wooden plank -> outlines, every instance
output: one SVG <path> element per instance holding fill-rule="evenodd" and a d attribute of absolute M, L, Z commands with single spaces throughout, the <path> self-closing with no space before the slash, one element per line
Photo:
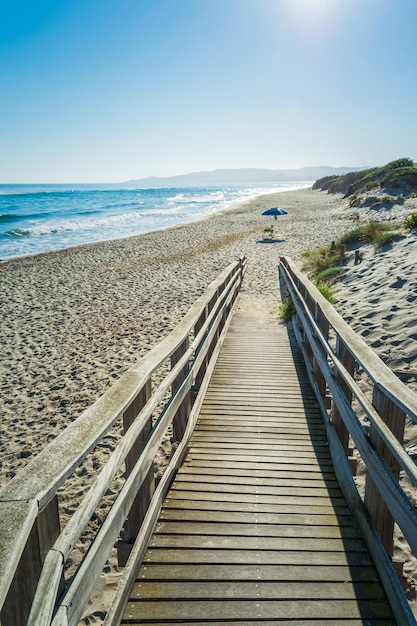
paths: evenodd
<path fill-rule="evenodd" d="M 354 538 L 345 538 L 286 536 L 262 536 L 257 534 L 253 537 L 233 535 L 215 535 L 207 534 L 210 524 L 205 534 L 197 536 L 192 534 L 166 535 L 155 533 L 150 543 L 151 548 L 186 549 L 203 549 L 210 548 L 216 550 L 233 550 L 274 551 L 278 550 L 282 552 L 290 551 L 307 552 L 318 552 L 324 554 L 328 552 L 363 552 L 366 548 L 362 539 Z"/>
<path fill-rule="evenodd" d="M 325 477 L 334 476 L 334 471 L 331 462 L 321 462 L 320 465 L 314 466 L 305 462 L 296 463 L 288 468 L 287 464 L 281 462 L 266 461 L 261 458 L 254 461 L 228 458 L 220 460 L 217 456 L 208 454 L 204 455 L 201 454 L 195 457 L 192 453 L 184 462 L 188 465 L 183 465 L 183 471 L 188 466 L 192 471 L 196 468 L 205 468 L 210 467 L 221 470 L 234 470 L 246 472 L 252 470 L 259 471 L 260 475 L 265 475 L 265 472 L 277 473 L 283 472 L 287 469 L 292 474 L 306 473 L 310 475 L 321 474 Z M 215 459 L 215 466 L 211 463 Z"/>
<path fill-rule="evenodd" d="M 320 626 L 363 626 L 363 620 L 359 618 L 357 619 L 338 620 L 328 619 L 320 619 Z M 279 626 L 312 626 L 312 621 L 308 618 L 304 619 L 291 620 L 279 619 Z M 166 621 L 152 620 L 152 622 L 136 621 L 128 620 L 122 624 L 137 624 L 152 623 L 152 626 L 178 626 L 178 622 Z M 398 626 L 394 620 L 384 619 L 368 619 L 365 626 Z M 259 626 L 259 620 L 252 621 L 242 620 L 238 621 L 239 626 L 253 626 L 256 624 Z M 262 619 L 262 626 L 277 626 L 277 620 L 266 620 Z M 236 620 L 228 621 L 221 619 L 221 626 L 236 626 Z M 198 626 L 213 626 L 214 622 L 208 622 L 204 620 L 198 620 Z M 181 624 L 189 624 L 193 623 L 186 620 L 181 620 Z"/>
<path fill-rule="evenodd" d="M 261 524 L 265 526 L 269 524 L 274 525 L 283 525 L 289 528 L 296 527 L 301 524 L 309 528 L 311 532 L 315 533 L 315 527 L 317 527 L 325 532 L 334 532 L 339 533 L 342 537 L 347 528 L 349 532 L 357 532 L 355 522 L 351 515 L 340 515 L 336 518 L 334 514 L 330 515 L 314 513 L 295 513 L 297 514 L 225 510 L 210 510 L 210 523 L 220 523 L 224 522 L 238 524 Z M 163 508 L 160 515 L 160 524 L 166 521 L 207 522 L 208 516 L 206 510 L 201 510 L 193 508 L 183 508 L 177 509 Z"/>
<path fill-rule="evenodd" d="M 239 464 L 239 468 L 232 465 L 228 468 L 216 467 L 207 464 L 194 462 L 192 466 L 188 466 L 183 465 L 180 476 L 183 480 L 187 480 L 187 476 L 201 475 L 212 476 L 222 476 L 229 477 L 229 479 L 252 476 L 254 471 L 259 479 L 273 479 L 278 481 L 282 479 L 289 480 L 297 480 L 306 482 L 310 484 L 320 484 L 339 485 L 332 471 L 323 472 L 303 471 L 298 470 L 298 465 L 288 471 L 278 470 L 269 470 L 264 468 L 262 464 L 255 468 L 246 467 L 248 464 Z"/>
<path fill-rule="evenodd" d="M 256 519 L 250 523 L 243 520 L 224 523 L 212 520 L 210 515 L 210 519 L 198 522 L 188 520 L 179 522 L 165 520 L 158 523 L 154 532 L 159 535 L 216 535 L 225 536 L 229 535 L 242 537 L 246 536 L 277 537 L 282 538 L 289 537 L 338 539 L 345 538 L 360 538 L 360 534 L 357 528 L 319 525 L 310 527 L 306 524 L 300 524 L 300 521 L 289 524 L 271 524 L 263 524 Z"/>
<path fill-rule="evenodd" d="M 288 457 L 293 458 L 293 464 L 297 462 L 301 463 L 307 463 L 317 460 L 331 463 L 331 456 L 328 450 L 320 445 L 315 449 L 307 445 L 306 435 L 298 433 L 285 433 L 282 433 L 281 443 L 272 442 L 271 444 L 257 448 L 254 446 L 247 448 L 244 443 L 240 445 L 237 441 L 235 447 L 229 445 L 223 446 L 212 444 L 203 440 L 196 441 L 190 453 L 188 462 L 192 462 L 196 458 L 198 454 L 209 454 L 213 456 L 221 457 L 222 456 L 242 463 L 250 461 L 254 457 L 257 459 L 264 459 L 265 462 L 286 463 Z"/>
<path fill-rule="evenodd" d="M 212 498 L 202 499 L 198 500 L 195 493 L 180 492 L 175 494 L 169 494 L 166 499 L 164 505 L 166 508 L 187 509 L 193 508 L 203 511 L 219 510 L 253 512 L 251 511 L 277 514 L 282 513 L 324 515 L 347 515 L 351 513 L 345 502 L 341 505 L 335 506 L 329 502 L 325 505 L 317 505 L 316 501 L 301 503 L 299 500 L 294 506 L 287 502 L 277 503 L 275 499 L 271 505 L 270 501 L 260 501 L 255 497 L 251 500 L 247 498 L 233 501 L 227 496 L 222 499 L 216 500 Z"/>
<path fill-rule="evenodd" d="M 252 615 L 259 620 L 274 619 L 282 615 L 290 619 L 298 619 L 321 620 L 329 618 L 346 619 L 359 619 L 366 620 L 373 618 L 385 617 L 389 609 L 388 603 L 380 600 L 347 600 L 343 601 L 331 600 L 314 600 L 308 599 L 301 601 L 284 600 L 275 602 L 271 601 L 251 600 L 241 601 L 225 600 L 216 602 L 210 601 L 187 601 L 175 599 L 175 619 L 180 620 L 194 621 L 205 619 L 210 615 L 211 620 L 226 619 L 232 619 L 236 620 L 247 619 L 248 615 Z M 129 602 L 126 609 L 126 617 L 140 619 L 142 624 L 144 620 L 166 619 L 172 619 L 173 607 L 173 602 L 160 600 L 156 602 Z"/>
<path fill-rule="evenodd" d="M 213 504 L 224 501 L 227 502 L 250 503 L 256 504 L 259 506 L 266 504 L 274 506 L 278 506 L 277 501 L 288 507 L 291 505 L 294 507 L 311 506 L 329 508 L 336 512 L 338 506 L 343 507 L 345 504 L 344 498 L 333 498 L 331 504 L 328 497 L 316 497 L 313 499 L 309 497 L 308 493 L 304 496 L 293 496 L 287 495 L 283 496 L 278 499 L 276 495 L 247 493 L 235 493 L 231 490 L 223 492 L 211 491 L 210 492 L 189 490 L 188 491 L 171 489 L 169 496 L 167 498 L 167 503 L 173 498 L 185 500 L 190 499 L 201 501 L 208 501 Z"/>
<path fill-rule="evenodd" d="M 340 488 L 313 487 L 309 485 L 301 486 L 286 486 L 269 484 L 265 485 L 256 480 L 243 482 L 237 481 L 233 483 L 225 483 L 218 481 L 204 482 L 203 480 L 197 481 L 183 481 L 176 479 L 172 486 L 172 491 L 180 490 L 199 491 L 203 489 L 206 493 L 230 493 L 231 491 L 235 494 L 254 494 L 254 490 L 257 495 L 271 495 L 275 497 L 288 496 L 292 497 L 327 498 L 328 496 L 338 498 L 343 498 Z"/>
<path fill-rule="evenodd" d="M 330 458 L 322 459 L 307 458 L 299 459 L 296 456 L 280 455 L 275 465 L 272 460 L 277 457 L 272 453 L 267 454 L 264 450 L 263 455 L 246 455 L 243 460 L 239 454 L 234 455 L 230 453 L 221 454 L 220 452 L 207 452 L 202 449 L 192 451 L 192 459 L 204 461 L 209 460 L 215 463 L 222 461 L 230 462 L 235 455 L 237 463 L 258 463 L 267 465 L 279 468 L 286 464 L 298 467 L 304 467 L 313 471 L 314 468 L 319 469 L 323 467 L 331 468 L 332 466 Z"/>
<path fill-rule="evenodd" d="M 152 599 L 157 600 L 184 598 L 191 599 L 231 599 L 288 600 L 300 601 L 306 598 L 313 600 L 331 599 L 336 600 L 370 599 L 377 600 L 386 600 L 385 595 L 380 585 L 374 582 L 361 582 L 355 585 L 344 582 L 323 582 L 319 585 L 314 582 L 291 582 L 285 581 L 280 583 L 276 581 L 269 582 L 257 581 L 224 581 L 220 584 L 217 582 L 207 581 L 202 582 L 190 580 L 184 581 L 168 581 L 155 585 L 153 581 L 140 580 L 135 584 L 131 596 L 132 600 Z"/>
<path fill-rule="evenodd" d="M 272 446 L 262 446 L 258 449 L 255 447 L 245 448 L 243 445 L 235 448 L 228 446 L 204 444 L 198 444 L 193 449 L 192 455 L 202 454 L 215 456 L 222 455 L 229 455 L 231 459 L 237 457 L 241 457 L 245 458 L 244 451 L 246 450 L 247 455 L 255 455 L 259 458 L 277 459 L 280 463 L 287 462 L 286 458 L 290 457 L 294 459 L 292 465 L 297 465 L 297 461 L 306 464 L 313 465 L 318 463 L 322 460 L 330 463 L 330 457 L 327 451 L 319 455 L 314 451 L 307 448 L 295 449 L 290 445 L 283 448 Z"/>
<path fill-rule="evenodd" d="M 164 563 L 169 564 L 173 563 L 228 564 L 290 565 L 307 566 L 317 565 L 326 566 L 338 565 L 349 566 L 368 566 L 373 564 L 369 554 L 364 550 L 351 552 L 335 551 L 324 552 L 291 550 L 264 550 L 193 548 L 186 549 L 164 548 L 166 549 L 149 548 L 145 555 L 143 563 Z"/>
<path fill-rule="evenodd" d="M 203 471 L 199 473 L 194 472 L 189 474 L 181 472 L 178 478 L 182 483 L 187 482 L 195 483 L 205 482 L 210 479 L 211 484 L 255 485 L 268 486 L 284 486 L 312 488 L 332 489 L 336 489 L 340 492 L 339 484 L 334 480 L 325 480 L 308 476 L 307 478 L 288 475 L 281 477 L 265 477 L 261 475 L 251 476 L 244 475 L 244 476 L 224 474 L 218 470 L 210 473 Z"/>
<path fill-rule="evenodd" d="M 187 581 L 191 580 L 218 581 L 267 581 L 284 582 L 288 581 L 309 582 L 327 581 L 333 583 L 344 582 L 379 582 L 379 577 L 373 565 L 356 566 L 350 565 L 310 565 L 306 568 L 305 563 L 298 565 L 287 564 L 283 565 L 247 564 L 188 564 L 175 563 L 168 565 L 148 562 L 140 567 L 136 580 L 150 580 L 154 581 L 167 580 Z"/>

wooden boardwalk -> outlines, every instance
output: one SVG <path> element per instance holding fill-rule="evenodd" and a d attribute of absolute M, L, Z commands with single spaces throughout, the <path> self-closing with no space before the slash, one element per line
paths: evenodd
<path fill-rule="evenodd" d="M 261 323 L 256 316 L 238 310 L 231 324 L 206 396 L 186 460 L 170 490 L 126 608 L 123 623 L 225 625 L 321 625 L 325 626 L 392 625 L 396 623 L 370 557 L 337 483 L 333 470 L 322 419 L 294 341 L 288 338 L 287 330 L 274 323 Z"/>

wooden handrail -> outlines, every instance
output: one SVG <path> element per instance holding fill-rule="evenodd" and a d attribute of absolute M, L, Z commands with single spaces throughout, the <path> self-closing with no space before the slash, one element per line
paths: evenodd
<path fill-rule="evenodd" d="M 417 423 L 417 395 L 400 381 L 372 350 L 347 324 L 307 277 L 300 272 L 289 258 L 281 256 L 279 268 L 282 296 L 290 296 L 296 311 L 293 322 L 296 338 L 301 348 L 311 381 L 324 416 L 335 469 L 346 498 L 356 515 L 397 617 L 402 624 L 417 624 L 392 566 L 394 542 L 394 523 L 398 524 L 413 554 L 417 555 L 417 513 L 414 502 L 401 486 L 399 476 L 401 469 L 406 473 L 412 485 L 417 486 L 417 468 L 403 446 L 403 437 L 406 417 Z M 348 458 L 351 452 L 348 445 L 352 440 L 366 468 L 365 495 L 361 497 L 352 478 Z M 368 398 L 355 381 L 354 372 L 360 365 L 367 377 L 373 398 Z M 365 427 L 352 405 L 354 398 L 371 426 Z"/>
<path fill-rule="evenodd" d="M 203 378 L 210 353 L 214 354 L 241 284 L 246 267 L 246 259 L 241 259 L 227 267 L 195 303 L 174 331 L 120 378 L 112 387 L 42 451 L 35 459 L 19 472 L 0 493 L 0 602 L 2 623 L 42 625 L 61 623 L 59 615 L 65 614 L 64 624 L 78 624 L 83 609 L 127 517 L 136 515 L 131 512 L 132 505 L 149 485 L 146 480 L 153 472 L 154 458 L 169 426 L 179 420 L 188 419 L 194 394 L 189 393 Z M 59 488 L 123 415 L 131 415 L 125 425 L 125 433 L 66 527 L 60 532 L 56 495 Z M 69 587 L 63 582 L 65 563 L 113 479 L 133 449 L 136 451 L 125 482 L 100 530 L 95 537 L 85 558 L 78 568 Z M 152 375 L 170 358 L 172 366 L 152 396 L 149 391 Z M 156 409 L 170 391 L 171 396 L 153 426 L 152 421 Z M 138 530 L 150 501 L 144 495 L 144 514 L 132 522 Z M 177 434 L 182 432 L 178 426 L 173 428 Z M 56 608 L 59 595 L 61 610 Z"/>

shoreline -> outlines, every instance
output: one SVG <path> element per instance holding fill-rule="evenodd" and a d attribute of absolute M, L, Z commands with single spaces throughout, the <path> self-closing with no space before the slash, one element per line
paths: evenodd
<path fill-rule="evenodd" d="M 84 227 L 92 230 L 84 237 L 83 228 L 68 231 L 66 236 L 65 219 L 77 222 L 77 206 L 83 201 L 81 197 L 74 207 L 70 197 L 68 210 L 59 211 L 60 200 L 57 199 L 58 209 L 49 216 L 51 223 L 35 225 L 30 221 L 19 222 L 19 227 L 3 233 L 1 238 L 11 233 L 15 235 L 0 244 L 0 263 L 23 258 L 105 243 L 109 241 L 125 239 L 202 221 L 214 215 L 231 210 L 256 198 L 286 191 L 293 191 L 313 186 L 313 180 L 308 183 L 290 184 L 262 188 L 240 187 L 223 189 L 222 198 L 210 197 L 216 189 L 178 189 L 179 195 L 174 195 L 170 198 L 165 198 L 164 189 L 155 189 L 156 195 L 153 199 L 146 196 L 140 201 L 144 222 L 138 222 L 135 210 L 130 211 L 130 228 L 125 220 L 129 218 L 129 210 L 125 213 L 108 215 L 103 208 L 95 210 L 97 223 L 89 224 L 88 219 L 84 222 Z M 186 208 L 178 213 L 178 198 L 185 196 L 185 208 L 189 199 L 198 205 L 198 210 Z M 134 193 L 135 198 L 146 190 L 118 190 L 123 192 Z M 36 234 L 38 228 L 44 228 L 43 235 L 31 236 L 23 236 L 28 233 Z M 52 232 L 56 234 L 55 241 L 51 242 L 49 236 Z M 23 235 L 17 238 L 17 233 L 23 229 Z M 71 209 L 75 211 L 76 215 L 71 217 Z M 172 211 L 178 215 L 171 219 Z M 71 191 L 71 195 L 74 190 L 66 189 L 65 194 Z M 89 204 L 89 199 L 85 198 L 83 202 Z M 126 205 L 135 208 L 130 197 L 131 205 Z M 204 190 L 208 195 L 201 196 Z M 98 193 L 105 190 L 97 190 Z M 80 233 L 77 238 L 76 232 Z"/>

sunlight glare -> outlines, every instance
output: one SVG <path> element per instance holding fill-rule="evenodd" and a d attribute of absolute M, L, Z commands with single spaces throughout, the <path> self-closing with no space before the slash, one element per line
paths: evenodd
<path fill-rule="evenodd" d="M 331 27 L 337 18 L 338 13 L 342 6 L 341 0 L 289 0 L 287 7 L 290 20 L 303 35 L 313 39 L 320 35 L 331 32 Z"/>

